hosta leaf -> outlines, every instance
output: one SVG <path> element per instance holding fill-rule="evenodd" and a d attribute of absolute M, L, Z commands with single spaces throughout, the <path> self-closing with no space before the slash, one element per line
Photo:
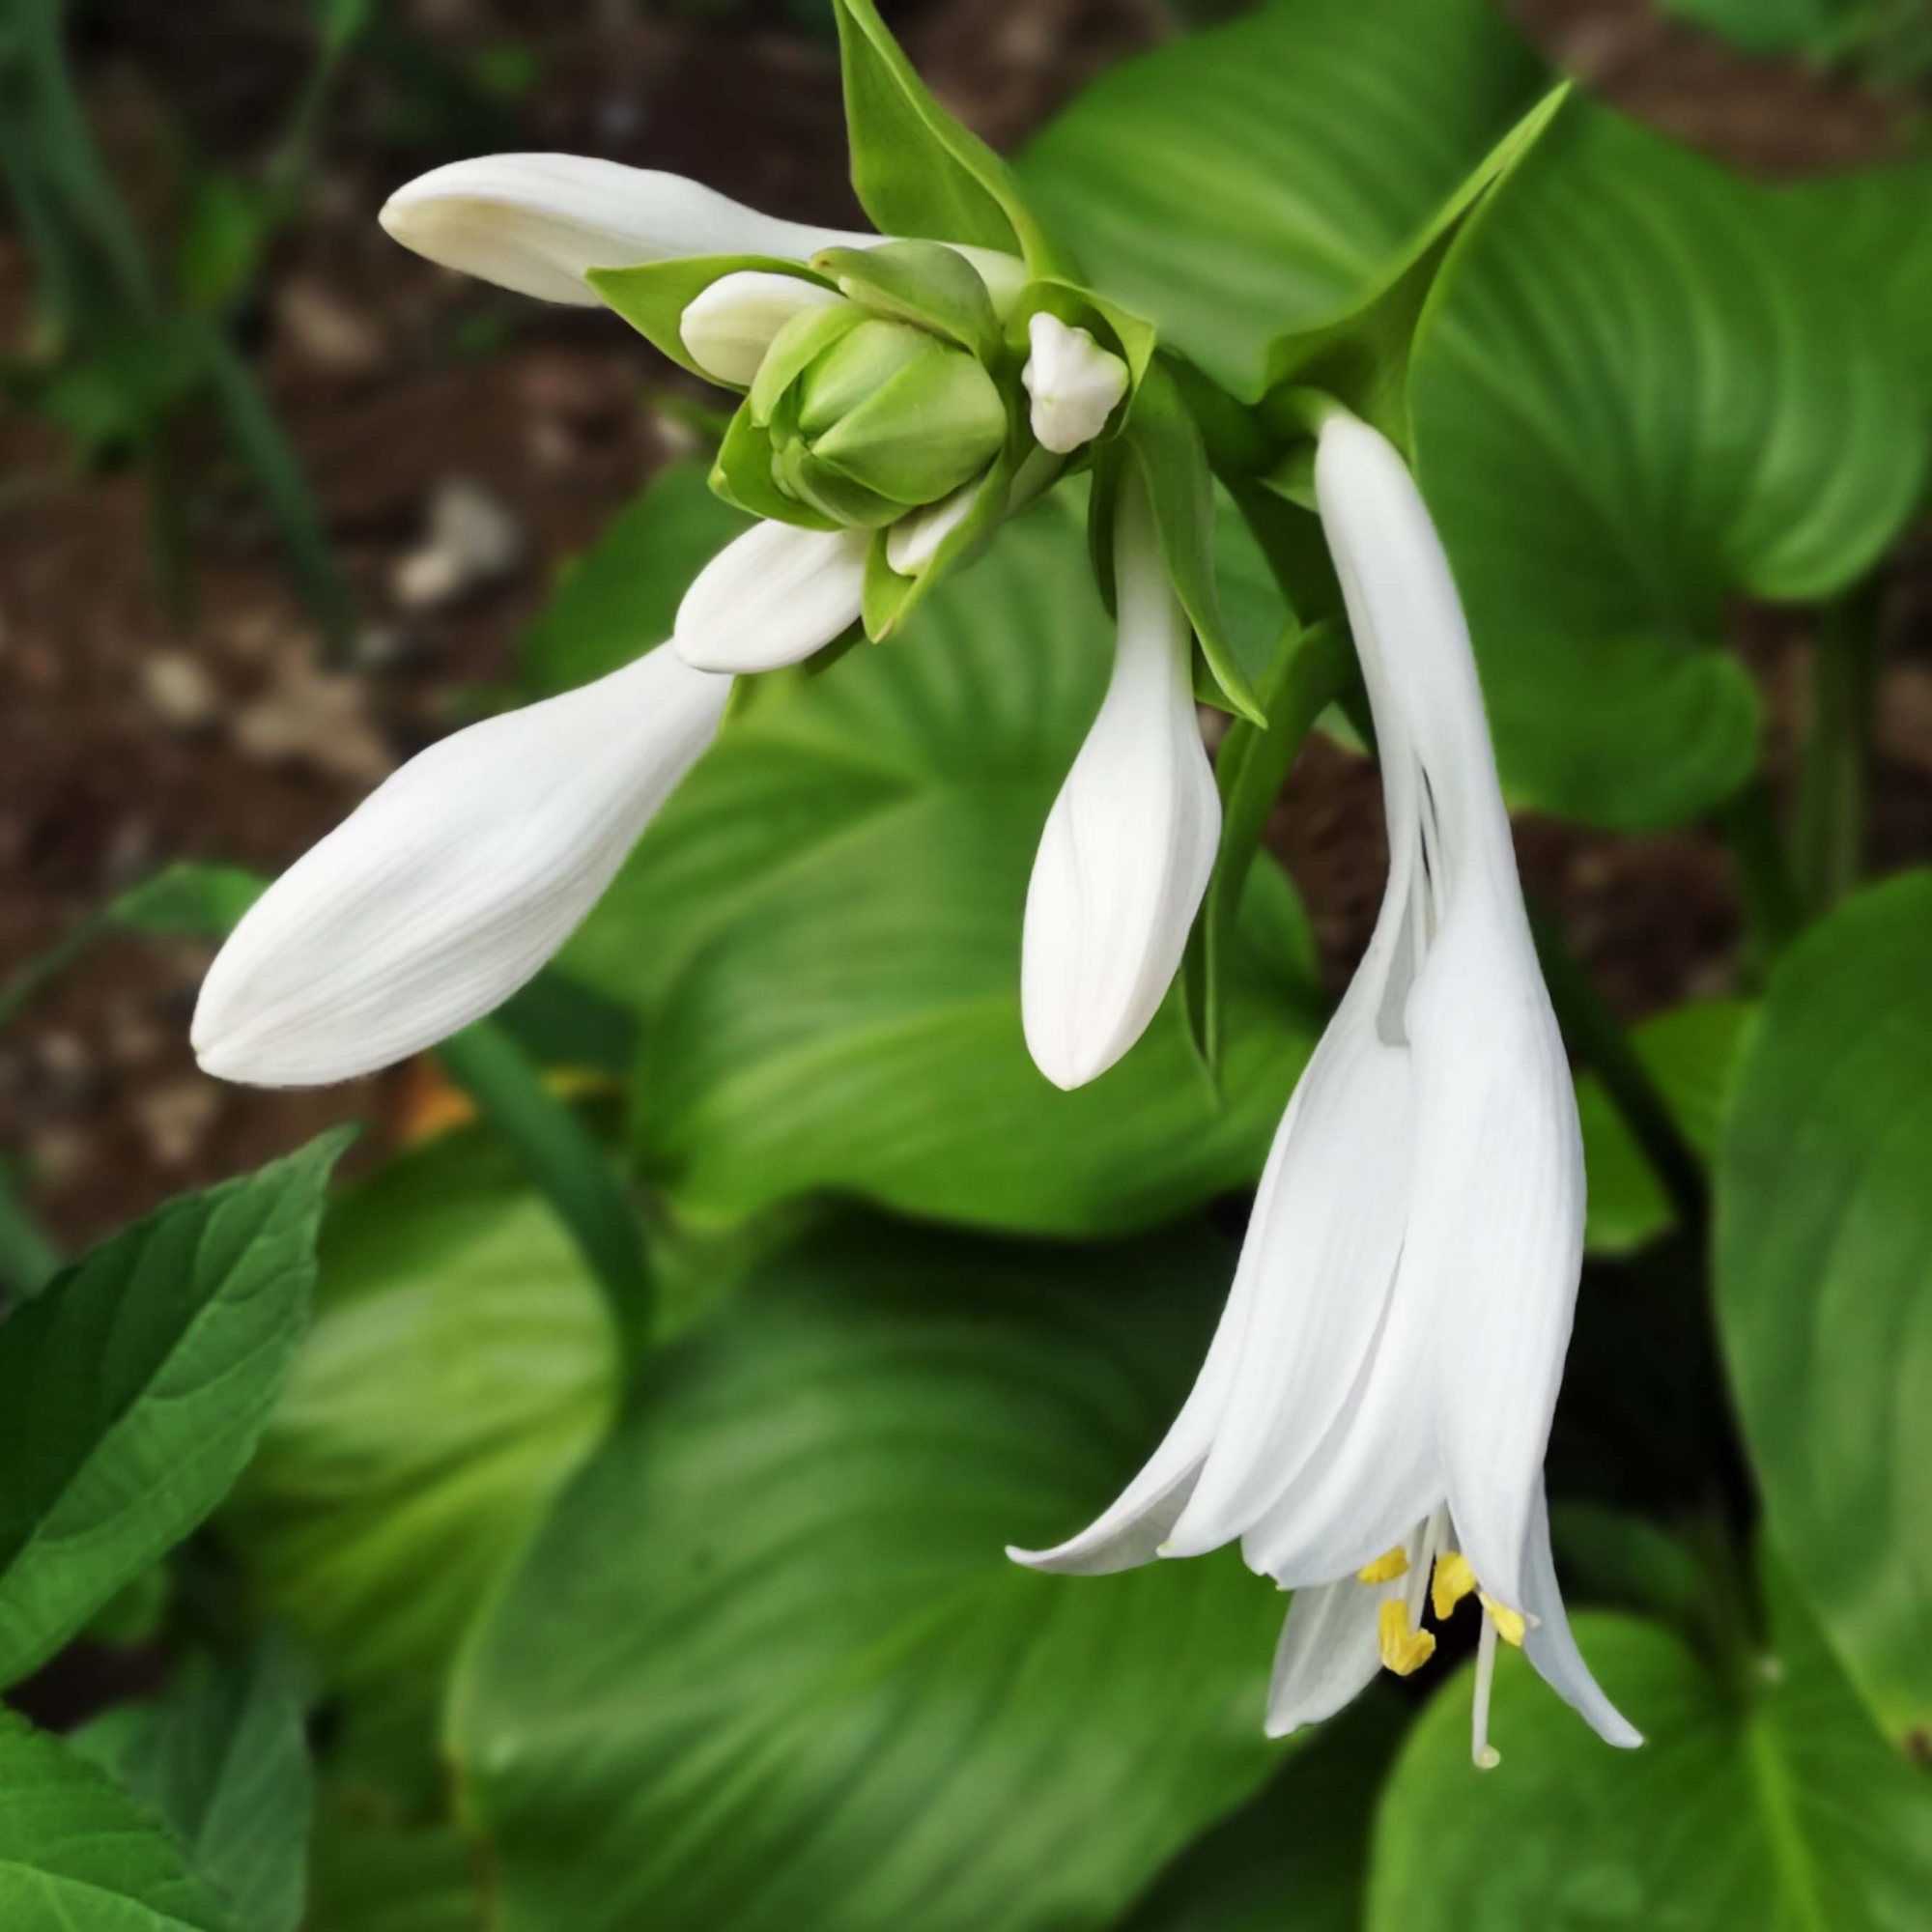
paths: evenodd
<path fill-rule="evenodd" d="M 248 1459 L 284 1379 L 308 1315 L 316 1228 L 328 1174 L 347 1138 L 338 1131 L 242 1179 L 174 1201 L 96 1249 L 0 1327 L 0 1683 L 18 1680 L 71 1636 L 115 1591 L 194 1528 L 224 1494 Z"/>
<path fill-rule="evenodd" d="M 603 1431 L 612 1405 L 616 1351 L 609 1319 L 567 1235 L 489 1142 L 466 1132 L 405 1156 L 343 1200 L 325 1229 L 318 1316 L 288 1390 L 228 1520 L 263 1604 L 303 1639 L 345 1709 L 343 1750 L 379 1776 L 396 1774 L 404 1785 L 428 1758 L 449 1659 L 548 1499 Z"/>
<path fill-rule="evenodd" d="M 482 1851 L 469 1843 L 453 1824 L 401 1817 L 363 1790 L 326 1786 L 319 1795 L 311 1854 L 310 1895 L 304 1932 L 485 1932 Z"/>
<path fill-rule="evenodd" d="M 500 1932 L 1067 1932 L 1107 1925 L 1171 1855 L 1255 1786 L 1271 1763 L 1259 1719 L 1281 1598 L 1227 1557 L 1095 1578 L 1047 1578 L 1009 1562 L 1003 1544 L 1051 1542 L 1105 1500 L 1171 1420 L 1233 1261 L 1217 1239 L 1195 1233 L 1088 1255 L 861 1227 L 833 1232 L 777 1260 L 656 1358 L 617 1432 L 558 1501 L 464 1669 L 451 1730 L 469 1809 L 495 1851 Z"/>
<path fill-rule="evenodd" d="M 1580 105 L 1561 117 L 1453 257 L 1416 348 L 1410 397 L 1421 476 L 1468 605 L 1505 782 L 1521 801 L 1624 828 L 1671 823 L 1719 801 L 1745 779 L 1755 755 L 1758 704 L 1744 667 L 1718 651 L 1728 597 L 1815 600 L 1857 579 L 1896 533 L 1918 491 L 1926 452 L 1917 387 L 1872 301 L 1841 275 L 1821 271 L 1804 226 L 1779 198 L 1605 111 Z"/>
<path fill-rule="evenodd" d="M 276 1643 L 263 1642 L 214 1661 L 196 1659 L 155 1699 L 115 1708 L 75 1735 L 73 1747 L 107 1771 L 124 1790 L 169 1826 L 243 1932 L 293 1932 L 301 1919 L 312 1784 L 297 1677 L 286 1650 Z"/>
<path fill-rule="evenodd" d="M 1314 994 L 1303 927 L 1278 867 L 1257 867 L 1230 977 L 1223 1102 L 1194 1065 L 1178 997 L 1118 1068 L 1089 1088 L 1062 1094 L 1030 1063 L 1019 1025 L 1018 989 L 1022 908 L 1040 828 L 1099 700 L 1113 651 L 1112 627 L 1091 584 L 1072 505 L 1055 497 L 1003 528 L 985 558 L 939 589 L 890 645 L 856 648 L 820 675 L 760 684 L 752 703 L 672 800 L 566 956 L 571 971 L 639 1009 L 645 1028 L 634 1139 L 648 1171 L 689 1210 L 733 1216 L 814 1188 L 856 1192 L 911 1211 L 1025 1231 L 1103 1232 L 1167 1216 L 1254 1177 L 1312 1037 Z"/>
<path fill-rule="evenodd" d="M 1545 90 L 1547 77 L 1500 11 L 1483 0 L 1273 0 L 1245 20 L 1174 43 L 1122 66 L 1083 95 L 1032 144 L 1018 164 L 1022 182 L 1101 289 L 1155 323 L 1163 336 L 1233 388 L 1259 391 L 1270 348 L 1286 331 L 1321 331 L 1365 306 L 1411 258 L 1461 187 Z"/>
<path fill-rule="evenodd" d="M 254 1932 L 231 1918 L 190 1867 L 183 1851 L 161 1824 L 117 1787 L 107 1774 L 9 1712 L 0 1712 L 0 1923 L 16 1932 Z"/>
<path fill-rule="evenodd" d="M 1742 1420 L 1772 1529 L 1872 1708 L 1891 1734 L 1932 1735 L 1932 1656 L 1926 1644 L 1927 1602 L 1932 1593 L 1932 1513 L 1925 1508 L 1925 1472 L 1932 1463 L 1932 873 L 1916 872 L 1860 895 L 1804 938 L 1779 965 L 1738 1083 L 1718 1165 L 1718 1290 L 1721 1331 Z"/>
<path fill-rule="evenodd" d="M 1647 1737 L 1641 1750 L 1606 1749 L 1512 1651 L 1499 1660 L 1491 1730 L 1504 1760 L 1489 1776 L 1469 1765 L 1469 1670 L 1443 1684 L 1410 1735 L 1383 1795 L 1374 1844 L 1368 1932 L 1461 1932 L 1469 1927 L 1707 1928 L 1760 1927 L 1785 1932 L 1916 1932 L 1932 1889 L 1932 1787 L 1879 1739 L 1798 1602 L 1781 1588 L 1774 1605 L 1774 1648 L 1727 1680 L 1675 1634 L 1637 1618 L 1597 1612 L 1577 1618 L 1577 1637 L 1606 1690 Z"/>

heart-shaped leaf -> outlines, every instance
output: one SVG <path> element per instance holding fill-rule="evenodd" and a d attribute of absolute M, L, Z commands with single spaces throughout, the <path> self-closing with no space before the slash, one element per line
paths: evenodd
<path fill-rule="evenodd" d="M 1219 1240 L 1196 1232 L 1089 1254 L 850 1227 L 778 1258 L 654 1360 L 615 1434 L 558 1501 L 464 1668 L 451 1727 L 468 1809 L 494 1848 L 501 1932 L 1067 1932 L 1107 1925 L 1172 1854 L 1254 1787 L 1272 1762 L 1259 1718 L 1282 1600 L 1229 1557 L 1094 1578 L 1046 1578 L 1008 1561 L 1004 1544 L 1049 1541 L 1104 1500 L 1169 1422 L 1233 1262 Z"/>
<path fill-rule="evenodd" d="M 1932 873 L 1917 872 L 1858 895 L 1804 938 L 1779 964 L 1738 1083 L 1718 1165 L 1718 1289 L 1722 1336 L 1744 1426 L 1772 1529 L 1870 1705 L 1892 1735 L 1932 1736 L 1932 1659 L 1926 1643 L 1927 1578 L 1932 1576 L 1932 1517 L 1923 1500 L 1932 1455 Z"/>
<path fill-rule="evenodd" d="M 449 1658 L 548 1499 L 605 1430 L 613 1403 L 617 1354 L 609 1318 L 570 1239 L 539 1197 L 521 1188 L 508 1159 L 480 1135 L 463 1132 L 405 1156 L 342 1200 L 324 1232 L 318 1318 L 256 1461 L 227 1516 L 263 1604 L 305 1641 L 346 1712 L 341 1749 L 366 1771 L 405 1783 L 429 1761 Z"/>
<path fill-rule="evenodd" d="M 1816 1631 L 1786 1588 L 1775 1591 L 1774 1648 L 1725 1677 L 1665 1628 L 1632 1617 L 1596 1612 L 1577 1618 L 1577 1637 L 1606 1690 L 1647 1737 L 1632 1753 L 1609 1750 L 1509 1651 L 1498 1662 L 1491 1726 L 1504 1762 L 1486 1776 L 1469 1764 L 1469 1670 L 1444 1683 L 1412 1731 L 1383 1794 L 1374 1844 L 1368 1932 L 1463 1932 L 1464 1927 L 1717 1928 L 1754 1926 L 1819 1932 L 1914 1932 L 1932 1894 L 1932 1789 L 1876 1735 Z"/>
<path fill-rule="evenodd" d="M 1871 300 L 1845 277 L 1821 270 L 1804 227 L 1778 197 L 1608 112 L 1582 104 L 1561 117 L 1453 255 L 1416 346 L 1409 395 L 1421 475 L 1468 608 L 1506 785 L 1523 802 L 1622 828 L 1670 824 L 1723 800 L 1748 774 L 1756 752 L 1757 701 L 1745 668 L 1719 651 L 1726 599 L 1816 600 L 1857 580 L 1894 536 L 1917 499 L 1926 453 L 1918 387 Z"/>

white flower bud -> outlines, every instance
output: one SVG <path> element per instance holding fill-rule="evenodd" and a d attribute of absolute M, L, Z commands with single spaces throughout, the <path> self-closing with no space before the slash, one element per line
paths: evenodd
<path fill-rule="evenodd" d="M 870 532 L 864 529 L 812 530 L 775 521 L 760 522 L 719 553 L 691 584 L 676 615 L 673 639 L 675 650 L 690 666 L 708 671 L 758 672 L 799 662 L 837 639 L 859 618 Z"/>
<path fill-rule="evenodd" d="M 1032 399 L 1030 420 L 1033 434 L 1042 447 L 1057 454 L 1069 454 L 1098 436 L 1128 388 L 1129 371 L 1122 358 L 1100 348 L 1089 330 L 1069 326 L 1043 310 L 1031 317 L 1029 328 L 1030 356 L 1021 379 Z"/>
<path fill-rule="evenodd" d="M 739 270 L 718 278 L 687 305 L 680 320 L 680 336 L 693 358 L 705 373 L 722 382 L 748 386 L 753 382 L 774 338 L 786 324 L 804 312 L 837 305 L 841 298 L 835 291 L 796 276 L 766 270 Z"/>

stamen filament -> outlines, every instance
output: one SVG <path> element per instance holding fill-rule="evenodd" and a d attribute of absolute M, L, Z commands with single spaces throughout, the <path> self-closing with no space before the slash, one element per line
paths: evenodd
<path fill-rule="evenodd" d="M 1500 1752 L 1490 1744 L 1488 1734 L 1492 1688 L 1498 1632 L 1495 1620 L 1486 1615 L 1482 1621 L 1477 1657 L 1472 1718 L 1472 1762 L 1478 1770 L 1493 1770 L 1501 1761 Z"/>

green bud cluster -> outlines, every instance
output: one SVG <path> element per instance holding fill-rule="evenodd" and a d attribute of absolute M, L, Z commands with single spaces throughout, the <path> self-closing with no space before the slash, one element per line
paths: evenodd
<path fill-rule="evenodd" d="M 745 399 L 721 467 L 726 491 L 761 514 L 774 511 L 767 489 L 810 517 L 845 526 L 878 528 L 946 497 L 987 469 L 1009 437 L 1009 408 L 994 370 L 1002 350 L 982 287 L 973 284 L 987 326 L 981 332 L 956 326 L 956 289 L 949 280 L 924 316 L 915 257 L 878 264 L 893 279 L 884 289 L 854 275 L 839 276 L 840 300 L 796 314 L 773 338 Z M 973 272 L 946 250 L 947 274 Z M 759 466 L 767 476 L 746 474 Z"/>

